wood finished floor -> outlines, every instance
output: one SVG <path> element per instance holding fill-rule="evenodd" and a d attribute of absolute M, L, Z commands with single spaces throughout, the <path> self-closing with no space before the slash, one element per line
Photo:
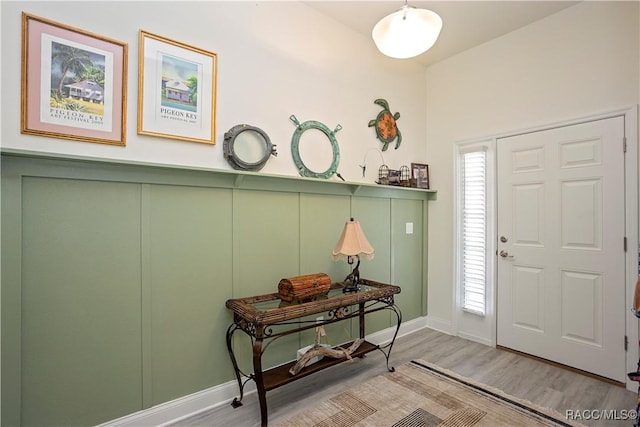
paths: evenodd
<path fill-rule="evenodd" d="M 637 394 L 622 387 L 507 351 L 490 347 L 429 329 L 424 329 L 397 339 L 391 357 L 391 365 L 396 366 L 414 359 L 423 359 L 487 385 L 497 388 L 513 396 L 526 399 L 541 406 L 554 409 L 564 415 L 567 410 L 635 410 Z M 297 412 L 312 406 L 385 371 L 385 360 L 381 352 L 375 351 L 364 358 L 338 365 L 267 393 L 267 399 L 270 425 L 285 420 Z M 235 409 L 227 403 L 174 424 L 174 426 L 218 426 L 251 427 L 260 425 L 260 413 L 257 397 L 254 393 L 244 397 L 243 406 Z M 581 420 L 584 425 L 632 426 L 634 421 L 607 421 Z"/>

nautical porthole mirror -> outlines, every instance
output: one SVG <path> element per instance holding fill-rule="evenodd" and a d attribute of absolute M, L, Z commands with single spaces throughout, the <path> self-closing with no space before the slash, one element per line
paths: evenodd
<path fill-rule="evenodd" d="M 224 134 L 223 151 L 224 156 L 232 167 L 235 169 L 255 171 L 262 169 L 271 155 L 277 156 L 275 145 L 272 144 L 269 137 L 262 129 L 246 124 L 241 124 L 235 126 Z"/>
<path fill-rule="evenodd" d="M 300 123 L 294 115 L 290 115 L 290 120 L 296 125 L 296 129 L 293 135 L 291 145 L 292 154 L 294 162 L 301 176 L 327 179 L 336 174 L 340 158 L 339 147 L 335 135 L 342 127 L 339 123 L 333 131 L 324 124 L 313 120 Z M 313 147 L 315 155 L 304 156 L 307 162 L 304 162 L 301 155 L 301 137 L 308 131 L 312 131 L 307 134 L 309 141 L 315 144 L 317 140 L 329 140 L 331 152 L 326 159 L 321 159 L 319 164 L 314 161 L 314 163 L 311 168 L 307 163 L 322 157 L 322 149 L 318 150 L 316 145 Z M 305 135 L 305 142 L 307 138 Z"/>

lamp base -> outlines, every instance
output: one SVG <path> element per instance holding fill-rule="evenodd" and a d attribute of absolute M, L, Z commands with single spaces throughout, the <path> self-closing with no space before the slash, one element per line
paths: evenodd
<path fill-rule="evenodd" d="M 357 255 L 358 262 L 356 266 L 348 276 L 344 280 L 345 285 L 342 291 L 344 293 L 359 292 L 360 276 L 359 271 L 360 259 Z"/>
<path fill-rule="evenodd" d="M 353 283 L 346 280 L 345 281 L 345 285 L 343 289 L 342 290 L 343 293 L 349 293 L 358 292 L 359 290 L 359 284 Z"/>

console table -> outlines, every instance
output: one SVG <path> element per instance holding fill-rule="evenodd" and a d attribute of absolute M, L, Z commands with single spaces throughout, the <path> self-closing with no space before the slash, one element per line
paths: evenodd
<path fill-rule="evenodd" d="M 365 341 L 352 353 L 351 357 L 362 357 L 373 350 L 379 350 L 385 355 L 387 368 L 391 373 L 395 369 L 389 366 L 389 357 L 402 320 L 401 310 L 394 304 L 394 295 L 400 293 L 400 287 L 361 278 L 361 284 L 357 292 L 343 293 L 344 283 L 333 283 L 328 294 L 319 296 L 300 302 L 287 303 L 281 300 L 277 293 L 268 294 L 252 297 L 227 300 L 226 307 L 234 312 L 234 320 L 227 330 L 226 339 L 228 349 L 239 387 L 240 396 L 235 398 L 231 404 L 235 408 L 242 406 L 243 390 L 249 380 L 255 380 L 259 400 L 262 426 L 266 426 L 268 418 L 267 411 L 266 392 L 274 389 L 331 366 L 344 362 L 346 358 L 335 359 L 326 357 L 317 362 L 305 367 L 295 375 L 289 374 L 289 369 L 295 365 L 295 361 L 263 371 L 262 366 L 262 356 L 267 346 L 279 338 L 313 328 L 357 317 L 359 321 L 359 337 L 365 339 L 365 318 L 367 314 L 382 310 L 389 310 L 396 314 L 397 322 L 393 337 L 390 342 L 382 346 Z M 253 346 L 253 373 L 245 374 L 239 369 L 232 345 L 233 333 L 239 329 L 250 336 Z M 325 312 L 322 322 L 315 319 L 305 320 L 300 318 Z M 345 348 L 350 347 L 351 342 L 339 346 Z"/>

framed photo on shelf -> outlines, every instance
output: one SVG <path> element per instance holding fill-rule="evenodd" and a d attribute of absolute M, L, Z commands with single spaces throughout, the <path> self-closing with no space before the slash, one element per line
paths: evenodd
<path fill-rule="evenodd" d="M 429 168 L 427 164 L 415 163 L 411 163 L 411 174 L 413 187 L 425 189 L 430 189 L 429 178 Z"/>
<path fill-rule="evenodd" d="M 216 90 L 217 72 L 217 54 L 200 49 L 141 30 L 139 36 L 138 134 L 149 135 L 173 139 L 211 144 L 215 144 Z"/>
<path fill-rule="evenodd" d="M 126 142 L 126 102 L 127 44 L 102 36 L 23 12 L 22 21 L 21 133 L 124 146 Z"/>

